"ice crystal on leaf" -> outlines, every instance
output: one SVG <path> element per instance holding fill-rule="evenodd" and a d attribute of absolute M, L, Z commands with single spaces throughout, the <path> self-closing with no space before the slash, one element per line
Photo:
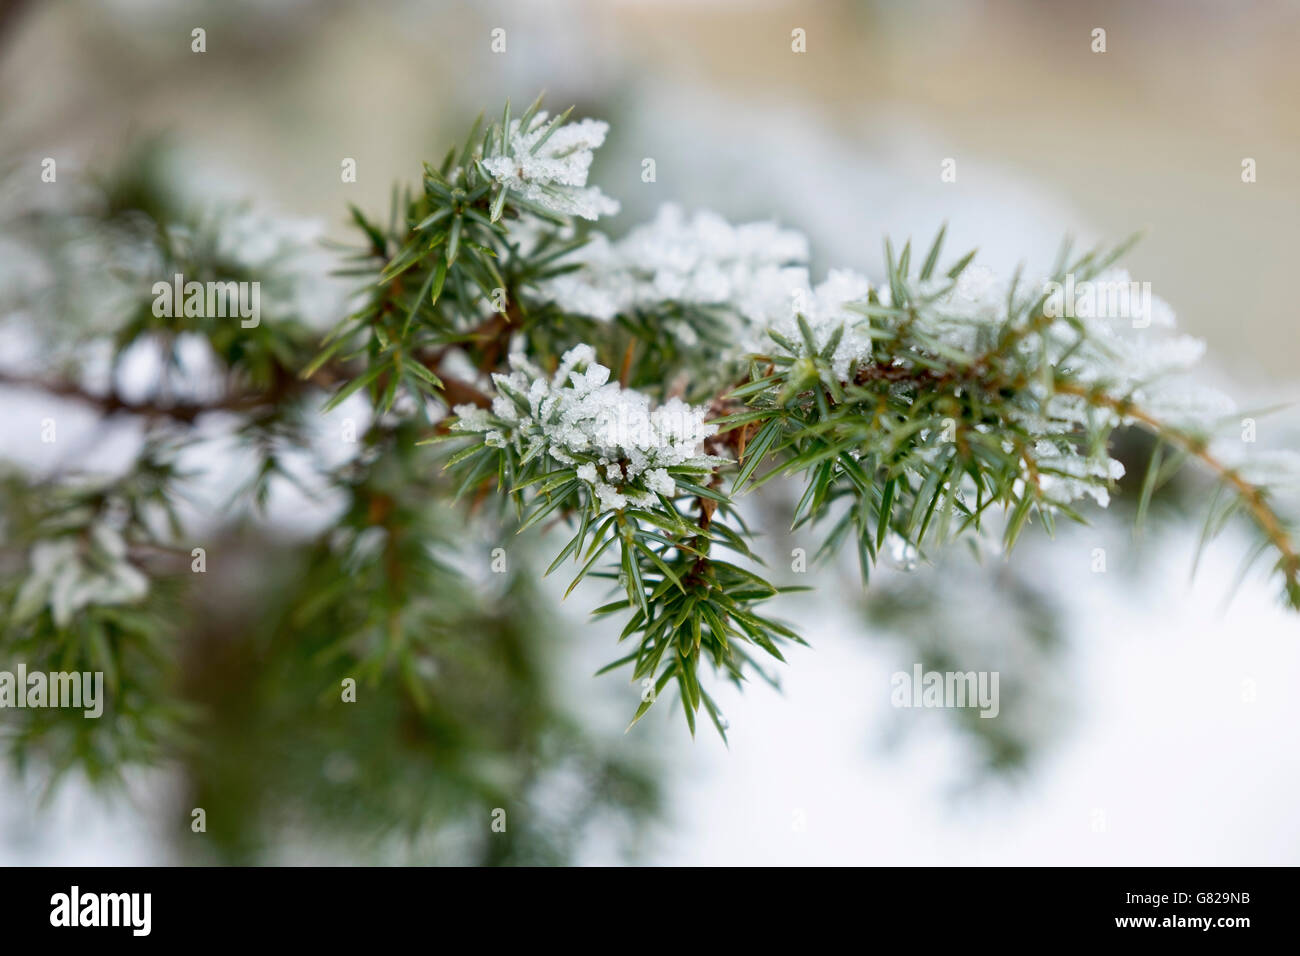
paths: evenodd
<path fill-rule="evenodd" d="M 832 373 L 842 380 L 849 378 L 852 368 L 871 357 L 872 345 L 866 316 L 850 306 L 866 302 L 871 286 L 866 278 L 848 270 L 832 269 L 824 281 L 810 289 L 806 270 L 782 270 L 780 275 L 766 274 L 750 296 L 741 303 L 741 310 L 757 327 L 760 340 L 754 344 L 757 351 L 777 345 L 778 351 L 804 358 L 813 358 L 830 348 L 829 363 Z M 780 287 L 784 283 L 787 289 L 785 299 L 781 300 Z"/>
<path fill-rule="evenodd" d="M 818 351 L 839 331 L 833 365 L 839 373 L 846 374 L 851 364 L 870 355 L 870 339 L 860 332 L 867 320 L 846 306 L 866 299 L 870 286 L 868 280 L 847 270 L 832 270 L 827 279 L 813 288 L 805 265 L 809 255 L 808 241 L 802 234 L 767 221 L 732 225 L 714 212 L 700 211 L 689 217 L 679 205 L 664 204 L 650 223 L 632 230 L 624 239 L 613 241 L 598 233 L 562 263 L 578 268 L 542 283 L 538 294 L 571 312 L 603 320 L 667 304 L 721 308 L 730 314 L 737 343 L 748 350 L 764 350 L 772 345 L 766 330 L 771 329 L 789 341 L 800 341 L 797 316 L 801 315 L 813 331 Z M 690 325 L 680 323 L 668 330 L 687 345 L 696 344 Z"/>
<path fill-rule="evenodd" d="M 511 448 L 528 459 L 544 453 L 558 464 L 576 468 L 576 476 L 592 488 L 603 509 L 620 509 L 631 503 L 654 507 L 657 494 L 671 497 L 677 493 L 673 474 L 706 474 L 718 460 L 703 453 L 702 444 L 718 427 L 705 423 L 706 411 L 674 398 L 654 408 L 648 395 L 609 381 L 610 369 L 596 362 L 594 349 L 581 343 L 565 353 L 555 373 L 547 376 L 519 353 L 510 355 L 511 373 L 492 376 L 497 392 L 490 411 L 469 405 L 456 407 L 456 430 L 482 433 L 489 445 Z"/>
<path fill-rule="evenodd" d="M 619 212 L 619 203 L 603 194 L 599 188 L 586 185 L 595 150 L 603 144 L 608 131 L 608 123 L 589 119 L 566 124 L 561 116 L 549 122 L 545 110 L 532 115 L 511 121 L 508 131 L 494 153 L 483 158 L 482 165 L 491 177 L 519 199 L 559 215 L 574 215 L 590 220 Z"/>
<path fill-rule="evenodd" d="M 612 241 L 599 233 L 562 263 L 579 268 L 548 281 L 538 291 L 543 297 L 559 303 L 569 311 L 604 320 L 641 308 L 651 308 L 667 302 L 695 305 L 737 306 L 761 272 L 771 267 L 807 261 L 808 240 L 801 234 L 764 221 L 733 226 L 713 212 L 701 211 L 688 218 L 681 206 L 665 203 L 651 222 L 636 228 L 620 240 Z"/>

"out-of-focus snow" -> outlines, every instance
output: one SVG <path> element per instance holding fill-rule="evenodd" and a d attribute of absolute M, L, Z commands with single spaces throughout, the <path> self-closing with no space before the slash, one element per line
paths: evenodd
<path fill-rule="evenodd" d="M 1292 676 L 1300 666 L 1297 624 L 1274 600 L 1272 581 L 1249 580 L 1224 613 L 1221 607 L 1245 542 L 1224 537 L 1207 551 L 1195 582 L 1187 581 L 1195 534 L 1176 534 L 1144 559 L 1152 564 L 1135 590 L 1118 571 L 1093 575 L 1088 562 L 1093 532 L 1084 530 L 1056 543 L 1040 570 L 1057 581 L 1067 609 L 1082 624 L 1072 630 L 1067 679 L 1075 690 L 1073 725 L 1022 780 L 953 794 L 951 769 L 963 762 L 954 733 L 938 712 L 889 707 L 890 673 L 907 663 L 883 645 L 866 640 L 861 622 L 821 601 L 806 601 L 802 623 L 813 649 L 794 651 L 783 673 L 784 697 L 758 687 L 719 699 L 731 720 L 730 752 L 705 732 L 673 784 L 677 831 L 657 848 L 656 862 L 688 864 L 1192 864 L 1293 865 L 1300 859 L 1300 824 L 1293 813 L 1300 771 L 1293 729 L 1300 717 Z M 878 741 L 892 720 L 920 721 L 924 727 L 895 751 L 883 752 Z M 1123 547 L 1116 530 L 1106 547 Z"/>

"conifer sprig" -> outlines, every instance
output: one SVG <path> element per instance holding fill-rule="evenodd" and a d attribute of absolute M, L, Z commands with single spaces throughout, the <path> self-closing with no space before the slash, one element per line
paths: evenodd
<path fill-rule="evenodd" d="M 736 226 L 671 210 L 616 243 L 555 221 L 560 205 L 541 215 L 503 185 L 491 200 L 509 237 L 498 248 L 512 306 L 494 326 L 496 348 L 472 350 L 480 379 L 473 404 L 450 402 L 459 417 L 439 425 L 437 440 L 468 433 L 448 459 L 462 495 L 493 489 L 515 503 L 519 529 L 559 522 L 571 531 L 551 570 L 570 560 L 578 568 L 569 590 L 586 577 L 610 577 L 624 596 L 598 610 L 629 615 L 621 638 L 638 644 L 610 667 L 630 665 L 634 680 L 654 679 L 651 699 L 673 680 L 692 722 L 700 707 L 717 716 L 697 673 L 701 658 L 737 681 L 753 663 L 745 644 L 779 657 L 781 641 L 799 639 L 791 628 L 755 613 L 753 604 L 781 590 L 756 568 L 735 498 L 781 475 L 803 477 L 794 527 L 824 527 L 821 554 L 852 544 L 865 582 L 884 548 L 925 560 L 953 537 L 994 535 L 1007 552 L 1032 522 L 1053 533 L 1059 517 L 1082 522 L 1081 497 L 1104 506 L 1123 468 L 1107 454 L 1111 436 L 1120 426 L 1137 425 L 1206 463 L 1231 493 L 1208 521 L 1217 530 L 1238 508 L 1250 514 L 1275 552 L 1287 602 L 1300 607 L 1291 531 L 1265 491 L 1208 452 L 1209 436 L 1142 410 L 1141 399 L 1186 365 L 1187 345 L 1156 324 L 1147 335 L 1131 335 L 1115 322 L 1061 311 L 1060 287 L 1128 278 L 1113 268 L 1131 244 L 1074 255 L 1066 245 L 1049 276 L 1000 278 L 974 264 L 974 253 L 945 263 L 942 230 L 922 257 L 886 243 L 887 274 L 879 285 L 841 271 L 814 288 L 808 282 L 802 237 L 766 225 Z M 708 424 L 667 439 L 647 426 L 657 402 Z M 663 468 L 648 467 L 647 454 L 676 441 L 696 449 Z M 616 434 L 634 404 L 646 423 L 647 444 Z M 1158 302 L 1122 319 L 1143 331 L 1167 308 Z M 498 150 L 508 119 L 485 139 L 484 152 Z M 742 565 L 720 559 L 718 548 L 731 550 Z"/>
<path fill-rule="evenodd" d="M 347 540 L 321 546 L 315 568 L 325 576 L 342 567 L 373 584 L 376 605 L 324 584 L 301 616 L 341 621 L 340 646 L 371 675 L 397 675 L 418 711 L 429 705 L 418 675 L 427 629 L 445 638 L 448 601 L 462 586 L 447 564 L 430 557 L 436 523 L 391 482 L 419 485 L 419 498 L 490 517 L 499 532 L 564 529 L 549 574 L 567 566 L 570 593 L 586 580 L 608 580 L 612 597 L 595 613 L 623 616 L 625 652 L 607 668 L 626 671 L 643 690 L 633 723 L 673 684 L 692 731 L 701 711 L 726 735 L 703 668 L 740 683 L 802 637 L 765 609 L 784 589 L 755 557 L 743 496 L 783 476 L 799 479 L 792 525 L 815 539 L 821 557 L 852 547 L 865 585 L 884 552 L 920 563 L 960 536 L 1009 551 L 1033 523 L 1052 533 L 1060 519 L 1083 521 L 1085 498 L 1103 508 L 1124 469 L 1109 451 L 1117 429 L 1136 425 L 1157 440 L 1137 511 L 1185 461 L 1200 461 L 1220 484 L 1202 535 L 1206 541 L 1241 513 L 1262 535 L 1252 560 L 1271 552 L 1287 604 L 1300 608 L 1295 529 L 1271 480 L 1287 461 L 1242 455 L 1216 428 L 1229 421 L 1208 394 L 1175 385 L 1199 354 L 1200 344 L 1174 333 L 1172 313 L 1160 300 L 1128 302 L 1120 315 L 1064 301 L 1074 288 L 1131 284 L 1117 265 L 1129 245 L 1077 254 L 1066 244 L 1048 274 L 997 276 L 968 255 L 948 257 L 942 230 L 923 252 L 887 243 L 880 282 L 842 269 L 813 284 L 806 238 L 770 223 L 731 224 L 715 215 L 665 207 L 652 221 L 612 240 L 590 224 L 618 209 L 588 178 L 606 124 L 543 113 L 540 99 L 523 112 L 474 129 L 438 166 L 424 165 L 417 189 L 396 193 L 386 220 L 351 211 L 360 243 L 346 249 L 339 274 L 362 280 L 352 310 L 315 351 L 303 314 L 291 302 L 256 329 L 155 314 L 135 299 L 108 328 L 120 353 L 138 341 L 198 334 L 218 356 L 224 390 L 216 398 L 172 401 L 95 392 L 75 377 L 25 376 L 22 381 L 182 433 L 211 411 L 237 416 L 238 434 L 260 463 L 246 497 L 264 504 L 273 479 L 294 477 L 286 461 L 309 444 L 307 415 L 365 397 L 374 418 L 360 443 L 365 454 L 327 479 L 349 501 Z M 235 278 L 293 271 L 288 259 L 250 266 L 222 253 L 221 233 L 159 225 L 141 241 L 168 266 Z M 9 590 L 23 593 L 23 635 L 68 624 L 29 569 Z M 108 606 L 130 600 L 129 575 L 100 595 Z M 89 541 L 93 521 L 74 529 Z"/>

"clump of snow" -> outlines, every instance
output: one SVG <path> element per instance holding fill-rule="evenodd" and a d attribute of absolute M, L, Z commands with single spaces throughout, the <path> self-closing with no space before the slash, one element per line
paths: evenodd
<path fill-rule="evenodd" d="M 872 349 L 867 316 L 848 307 L 866 301 L 871 288 L 866 278 L 849 270 L 831 270 L 825 280 L 810 288 L 806 269 L 767 270 L 750 289 L 740 303 L 741 313 L 753 323 L 758 336 L 752 347 L 754 351 L 765 351 L 775 346 L 778 352 L 788 351 L 782 341 L 794 347 L 796 357 L 817 357 L 837 333 L 840 337 L 829 359 L 832 371 L 841 381 L 850 378 L 854 366 L 870 360 Z M 800 317 L 811 334 L 813 349 L 809 347 L 799 323 Z"/>
<path fill-rule="evenodd" d="M 569 312 L 604 320 L 666 305 L 706 307 L 727 318 L 736 347 L 717 356 L 723 361 L 760 353 L 819 360 L 825 351 L 831 375 L 850 382 L 859 366 L 874 360 L 871 320 L 859 306 L 873 300 L 888 308 L 892 298 L 889 286 L 873 287 L 867 278 L 849 270 L 832 270 L 820 284 L 810 282 L 807 237 L 769 222 L 732 225 L 712 212 L 687 213 L 669 203 L 650 221 L 615 242 L 600 234 L 557 264 L 574 268 L 539 284 L 534 293 Z M 1008 323 L 1023 323 L 1032 316 L 1035 328 L 1020 328 L 1014 346 L 1034 366 L 1044 363 L 1074 381 L 1126 398 L 1176 427 L 1194 427 L 1232 413 L 1232 403 L 1219 393 L 1169 381 L 1201 358 L 1203 342 L 1175 332 L 1174 310 L 1121 269 L 1109 269 L 1077 284 L 1071 276 L 1064 287 L 1043 277 L 1008 278 L 972 262 L 953 279 L 943 276 L 908 284 L 909 336 L 914 344 L 950 360 L 962 353 L 974 361 L 996 346 Z M 1077 396 L 1049 392 L 1046 380 L 1031 383 L 1008 417 L 1026 432 L 1041 489 L 1060 502 L 1090 496 L 1103 506 L 1109 501 L 1105 485 L 1122 476 L 1122 467 L 1102 449 L 1073 450 L 1080 427 L 1096 424 L 1120 425 L 1121 416 Z M 627 453 L 636 465 L 627 475 L 602 478 L 599 469 L 584 467 L 580 475 L 611 501 L 620 500 L 618 481 L 647 474 L 636 443 L 602 442 L 591 433 L 593 415 L 583 396 L 601 394 L 606 402 L 645 418 L 650 415 L 644 396 L 578 379 L 557 385 L 516 371 L 507 385 L 527 392 L 536 419 L 544 402 L 565 402 L 563 413 L 547 438 L 561 463 L 596 449 L 605 467 Z M 700 340 L 689 317 L 664 316 L 664 332 L 691 348 Z M 529 432 L 516 429 L 508 438 L 498 427 L 489 437 L 517 442 Z M 496 415 L 513 415 L 513 402 L 498 399 Z M 588 361 L 586 374 L 609 374 Z"/>
<path fill-rule="evenodd" d="M 538 293 L 571 311 L 603 320 L 640 308 L 649 308 L 665 302 L 699 305 L 736 306 L 763 269 L 808 261 L 809 250 L 806 236 L 765 221 L 732 226 L 717 214 L 703 210 L 688 217 L 679 205 L 665 203 L 652 221 L 634 229 L 624 238 L 613 242 L 599 234 L 564 260 L 565 265 L 578 265 L 578 269 L 543 283 Z"/>
<path fill-rule="evenodd" d="M 575 215 L 590 220 L 619 212 L 619 203 L 603 194 L 598 187 L 586 185 L 595 150 L 603 144 L 608 131 L 608 123 L 589 119 L 552 128 L 545 111 L 539 111 L 524 128 L 520 119 L 512 120 L 502 151 L 482 159 L 482 166 L 494 180 L 522 199 L 561 215 Z"/>
<path fill-rule="evenodd" d="M 765 333 L 769 327 L 791 342 L 802 342 L 796 316 L 801 314 L 813 331 L 819 352 L 841 326 L 845 330 L 832 358 L 832 368 L 846 376 L 852 363 L 870 356 L 870 339 L 863 333 L 866 317 L 845 307 L 866 299 L 871 284 L 865 278 L 846 270 L 833 270 L 825 281 L 813 288 L 805 265 L 810 253 L 806 236 L 765 221 L 732 226 L 717 214 L 703 210 L 689 217 L 678 205 L 665 204 L 652 221 L 615 242 L 599 234 L 563 261 L 579 268 L 542 283 L 536 292 L 568 311 L 602 320 L 667 303 L 723 308 L 732 315 L 738 344 L 751 350 L 767 350 L 774 344 Z M 696 333 L 688 323 L 677 321 L 667 330 L 688 346 L 696 343 Z"/>
<path fill-rule="evenodd" d="M 603 510 L 623 508 L 629 504 L 654 505 L 657 495 L 674 496 L 678 487 L 669 469 L 709 470 L 719 460 L 703 453 L 703 441 L 718 429 L 704 422 L 707 411 L 674 398 L 654 408 L 648 395 L 610 381 L 610 369 L 597 363 L 591 345 L 579 344 L 565 353 L 554 375 L 547 376 L 520 354 L 510 355 L 511 373 L 492 376 L 498 392 L 490 410 L 458 405 L 456 430 L 483 434 L 488 445 L 511 447 L 523 456 L 540 449 L 561 466 L 576 466 L 577 476 L 592 488 Z"/>

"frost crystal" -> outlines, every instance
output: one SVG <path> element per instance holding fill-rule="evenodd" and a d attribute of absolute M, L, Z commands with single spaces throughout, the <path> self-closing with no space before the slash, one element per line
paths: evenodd
<path fill-rule="evenodd" d="M 1064 502 L 1073 501 L 1086 495 L 1091 496 L 1102 508 L 1109 505 L 1109 493 L 1104 484 L 1121 479 L 1126 471 L 1121 463 L 1105 454 L 1088 458 L 1072 450 L 1065 450 L 1049 441 L 1038 441 L 1034 449 L 1039 486 L 1048 499 Z"/>
<path fill-rule="evenodd" d="M 543 111 L 534 115 L 526 129 L 522 129 L 520 120 L 512 120 L 504 150 L 482 160 L 482 165 L 491 177 L 519 198 L 560 215 L 576 215 L 589 220 L 618 213 L 619 203 L 604 195 L 598 187 L 586 186 L 594 150 L 603 144 L 608 130 L 608 123 L 588 119 L 554 128 L 547 121 L 548 114 Z"/>
<path fill-rule="evenodd" d="M 523 456 L 544 452 L 561 465 L 576 466 L 576 475 L 593 489 L 604 510 L 656 503 L 656 494 L 676 495 L 676 484 L 670 469 L 698 473 L 708 471 L 718 459 L 703 454 L 702 443 L 718 429 L 704 422 L 706 411 L 674 398 L 652 409 L 649 396 L 609 381 L 610 369 L 595 362 L 595 352 L 589 345 L 578 345 L 565 353 L 555 374 L 548 377 L 517 353 L 509 357 L 513 372 L 492 376 L 498 392 L 490 411 L 469 406 L 457 406 L 457 430 L 484 434 L 486 443 L 511 448 Z"/>
<path fill-rule="evenodd" d="M 831 270 L 826 280 L 809 290 L 807 269 L 784 269 L 764 274 L 741 304 L 741 312 L 765 333 L 774 333 L 779 339 L 766 335 L 769 341 L 786 342 L 795 347 L 795 354 L 802 357 L 812 357 L 823 350 L 838 332 L 840 338 L 830 358 L 831 370 L 840 380 L 849 379 L 853 365 L 870 359 L 872 345 L 866 316 L 849 308 L 852 304 L 866 301 L 871 286 L 867 279 L 848 270 Z M 814 348 L 810 350 L 798 321 L 800 316 L 811 333 Z M 756 351 L 768 347 L 756 342 Z"/>
<path fill-rule="evenodd" d="M 807 238 L 768 222 L 732 225 L 709 211 L 687 216 L 679 206 L 668 204 L 650 221 L 616 242 L 598 234 L 558 264 L 577 268 L 539 284 L 537 294 L 569 312 L 604 320 L 669 303 L 718 310 L 730 323 L 736 346 L 723 360 L 749 353 L 787 354 L 799 359 L 820 358 L 829 346 L 829 370 L 841 381 L 851 381 L 857 367 L 873 359 L 871 321 L 857 306 L 873 299 L 888 307 L 892 299 L 889 285 L 873 289 L 868 279 L 849 270 L 833 270 L 815 287 L 809 278 Z M 1168 378 L 1198 361 L 1204 343 L 1175 333 L 1173 309 L 1122 270 L 1113 268 L 1080 282 L 1048 283 L 1046 277 L 1018 279 L 1015 283 L 985 267 L 971 263 L 956 276 L 921 280 L 907 290 L 912 310 L 909 335 L 945 356 L 958 351 L 975 359 L 996 346 L 1009 321 L 1033 323 L 1013 346 L 1034 365 L 1044 361 L 1081 384 L 1103 386 L 1176 425 L 1230 414 L 1233 406 L 1216 392 L 1170 385 Z M 519 425 L 508 434 L 480 413 L 468 412 L 461 428 L 485 433 L 491 442 L 511 442 L 525 452 L 529 433 L 549 411 L 559 388 L 570 397 L 546 438 L 553 457 L 567 465 L 592 452 L 600 459 L 578 471 L 608 506 L 622 506 L 621 482 L 636 477 L 647 492 L 670 487 L 671 476 L 649 472 L 633 442 L 626 480 L 598 470 L 624 456 L 621 443 L 597 440 L 591 429 L 596 418 L 583 395 L 606 394 L 648 416 L 646 400 L 601 382 L 563 381 L 565 373 L 548 386 L 538 375 L 522 379 L 518 370 L 503 384 L 529 396 L 532 420 L 525 428 L 509 398 L 497 398 L 494 417 Z M 1078 396 L 1053 393 L 1032 382 L 1021 405 L 1009 407 L 1006 417 L 1026 431 L 1032 452 L 1021 477 L 1036 482 L 1047 498 L 1063 504 L 1087 495 L 1107 505 L 1106 485 L 1122 476 L 1122 466 L 1103 451 L 1076 451 L 1074 435 L 1090 423 L 1119 424 L 1119 416 Z M 665 318 L 662 329 L 690 348 L 700 340 L 690 316 Z M 1041 315 L 1034 306 L 1047 294 Z M 589 367 L 589 356 L 574 366 Z"/>
<path fill-rule="evenodd" d="M 1174 333 L 1175 315 L 1167 303 L 1150 294 L 1148 285 L 1134 282 L 1124 269 L 1110 269 L 1087 281 L 1075 284 L 1068 276 L 1065 289 L 1051 287 L 1045 313 L 1058 318 L 1045 333 L 1052 364 L 1063 363 L 1083 383 L 1105 383 L 1113 389 L 1126 391 L 1138 388 L 1154 379 L 1187 369 L 1203 356 L 1204 342 Z M 1030 338 L 1025 347 L 1037 347 L 1037 338 Z M 1042 289 L 1055 284 L 1039 283 L 1034 289 Z M 1081 329 L 1085 338 L 1079 343 Z"/>
<path fill-rule="evenodd" d="M 933 308 L 926 312 L 927 320 L 925 330 L 945 346 L 972 353 L 978 350 L 990 335 L 1006 318 L 1009 283 L 989 268 L 973 263 L 959 274 L 955 282 L 946 279 L 923 282 L 919 290 L 924 297 L 934 296 Z M 889 304 L 889 288 L 879 290 L 883 303 Z"/>
<path fill-rule="evenodd" d="M 845 306 L 866 299 L 870 286 L 866 279 L 846 270 L 833 270 L 825 281 L 812 289 L 805 264 L 809 254 L 806 236 L 765 221 L 732 226 L 713 212 L 699 211 L 689 218 L 675 203 L 662 206 L 654 220 L 614 242 L 599 234 L 563 262 L 580 268 L 541 284 L 539 293 L 568 311 L 604 320 L 639 309 L 650 309 L 667 302 L 704 307 L 722 307 L 731 314 L 737 339 L 751 351 L 766 351 L 772 344 L 765 331 L 770 327 L 791 342 L 802 342 L 795 314 L 802 314 L 813 331 L 819 350 L 842 325 L 845 330 L 831 360 L 836 373 L 845 375 L 852 364 L 870 356 L 870 340 L 862 331 L 867 319 Z M 688 348 L 698 342 L 697 332 L 687 321 L 674 321 L 665 328 Z"/>
<path fill-rule="evenodd" d="M 1017 347 L 1031 365 L 1043 361 L 1083 385 L 1104 387 L 1110 394 L 1124 396 L 1160 420 L 1186 428 L 1230 414 L 1233 404 L 1219 393 L 1170 380 L 1199 359 L 1205 346 L 1199 340 L 1176 334 L 1173 309 L 1120 269 L 1110 269 L 1084 281 L 1068 275 L 1064 284 L 1042 278 L 1020 280 L 1016 286 L 984 267 L 970 264 L 953 282 L 945 278 L 919 284 L 914 293 L 930 306 L 916 313 L 914 332 L 974 358 L 994 346 L 1010 315 L 1015 315 L 1023 333 Z M 1115 428 L 1121 420 L 1113 411 L 1093 406 L 1083 396 L 1054 393 L 1033 383 L 1026 392 L 1027 404 L 1008 408 L 1007 418 L 1033 437 L 1032 462 L 1024 462 L 1022 478 L 1035 481 L 1049 499 L 1063 503 L 1088 495 L 1104 507 L 1109 501 L 1106 485 L 1122 476 L 1123 467 L 1103 451 L 1086 455 L 1077 450 L 1072 435 L 1092 422 Z M 1041 313 L 1031 307 L 1046 293 Z M 888 304 L 888 289 L 880 289 L 880 299 Z"/>
<path fill-rule="evenodd" d="M 679 206 L 666 203 L 651 222 L 634 229 L 624 238 L 613 243 L 600 234 L 563 261 L 567 265 L 580 265 L 578 269 L 542 284 L 539 294 L 573 312 L 604 320 L 638 308 L 649 308 L 668 301 L 701 306 L 738 304 L 762 270 L 808 260 L 808 241 L 802 234 L 764 222 L 733 226 L 714 213 L 702 211 L 689 218 Z"/>

